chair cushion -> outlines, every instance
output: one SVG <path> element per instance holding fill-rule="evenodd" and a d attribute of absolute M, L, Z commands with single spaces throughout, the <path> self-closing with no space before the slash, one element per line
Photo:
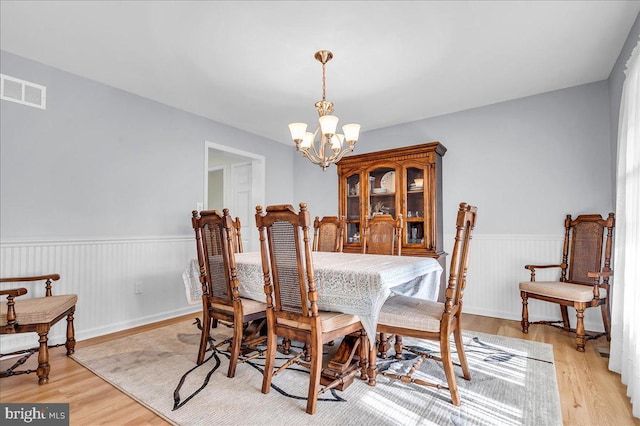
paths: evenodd
<path fill-rule="evenodd" d="M 590 302 L 594 297 L 592 286 L 583 285 L 563 282 L 535 281 L 519 282 L 519 289 L 528 293 L 557 298 L 577 302 Z M 606 289 L 600 288 L 599 294 L 601 299 L 606 298 L 607 294 Z"/>
<path fill-rule="evenodd" d="M 252 300 L 253 299 L 240 298 L 243 309 L 243 315 L 249 315 L 263 311 L 266 311 L 267 305 L 264 303 Z M 213 303 L 212 306 L 214 309 L 219 310 L 225 312 L 233 313 L 233 306 L 221 304 Z"/>
<path fill-rule="evenodd" d="M 333 312 L 319 311 L 319 316 L 321 321 L 322 331 L 323 333 L 330 332 L 355 323 L 360 322 L 360 318 L 356 315 Z M 278 323 L 292 327 L 306 330 L 310 330 L 311 328 L 309 324 L 283 318 L 278 318 Z"/>
<path fill-rule="evenodd" d="M 397 295 L 387 299 L 381 308 L 378 324 L 382 325 L 405 328 L 415 330 L 434 332 L 439 332 L 441 318 L 444 312 L 444 304 L 437 302 L 420 299 L 402 295 Z"/>
<path fill-rule="evenodd" d="M 15 298 L 16 322 L 20 324 L 32 324 L 49 323 L 58 316 L 63 313 L 76 304 L 77 300 L 77 295 L 73 294 L 66 295 L 32 298 Z M 7 314 L 8 310 L 6 300 L 0 304 L 0 322 L 3 326 L 7 324 Z"/>

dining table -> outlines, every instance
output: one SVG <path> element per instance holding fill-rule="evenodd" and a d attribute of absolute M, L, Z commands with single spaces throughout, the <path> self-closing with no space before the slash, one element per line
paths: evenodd
<path fill-rule="evenodd" d="M 440 287 L 440 279 L 443 269 L 435 258 L 425 257 L 343 253 L 339 252 L 312 252 L 312 259 L 315 281 L 318 294 L 318 310 L 331 311 L 359 316 L 372 348 L 375 343 L 376 327 L 380 311 L 386 299 L 393 294 L 401 294 L 428 300 L 437 300 Z M 261 253 L 257 251 L 235 254 L 236 271 L 239 282 L 239 293 L 241 297 L 262 302 L 266 301 Z M 198 260 L 192 259 L 183 275 L 188 299 L 192 302 L 200 302 L 201 289 Z M 333 360 L 330 366 L 334 371 L 322 371 L 328 381 L 354 367 L 352 361 L 354 349 L 347 347 L 339 347 L 336 353 L 347 358 Z M 356 339 L 345 339 L 339 344 L 349 346 L 356 345 Z"/>

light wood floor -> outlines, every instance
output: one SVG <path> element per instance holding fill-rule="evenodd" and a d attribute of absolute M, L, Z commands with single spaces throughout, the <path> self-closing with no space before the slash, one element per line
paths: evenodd
<path fill-rule="evenodd" d="M 589 342 L 585 353 L 576 352 L 573 336 L 555 328 L 538 325 L 531 327 L 528 335 L 521 334 L 519 322 L 465 314 L 463 329 L 530 340 L 553 344 L 564 425 L 613 425 L 617 426 L 640 425 L 640 420 L 632 417 L 630 401 L 626 396 L 626 387 L 620 383 L 620 376 L 607 370 L 607 359 L 601 357 L 596 348 L 608 348 L 605 338 Z M 51 373 L 49 385 L 38 386 L 36 374 L 23 375 L 2 379 L 0 386 L 0 402 L 70 402 L 70 425 L 167 425 L 165 421 L 106 382 L 65 356 L 64 346 L 50 350 Z M 192 314 L 187 316 L 77 343 L 77 349 L 115 338 L 178 322 L 196 316 Z M 38 365 L 35 354 L 27 364 L 27 368 L 34 368 Z M 7 369 L 7 362 L 2 362 L 0 368 Z"/>

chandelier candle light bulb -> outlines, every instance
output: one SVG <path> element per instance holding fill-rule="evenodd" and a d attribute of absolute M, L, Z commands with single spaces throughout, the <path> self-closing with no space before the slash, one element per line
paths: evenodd
<path fill-rule="evenodd" d="M 315 103 L 319 118 L 319 123 L 314 132 L 307 132 L 307 123 L 293 123 L 289 124 L 291 136 L 296 145 L 296 149 L 313 163 L 319 165 L 324 171 L 331 164 L 337 163 L 346 153 L 352 152 L 359 136 L 360 124 L 347 124 L 342 127 L 344 134 L 336 133 L 339 118 L 333 115 L 333 102 L 326 101 L 325 90 L 325 65 L 334 56 L 330 51 L 322 50 L 315 53 L 315 57 L 322 65 L 322 100 Z M 346 139 L 348 146 L 343 148 Z"/>

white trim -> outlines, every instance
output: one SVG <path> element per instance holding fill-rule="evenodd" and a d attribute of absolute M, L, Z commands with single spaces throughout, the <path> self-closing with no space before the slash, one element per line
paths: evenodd
<path fill-rule="evenodd" d="M 53 244 L 58 245 L 79 244 L 77 243 L 92 244 L 103 244 L 129 242 L 148 242 L 155 241 L 159 242 L 166 241 L 192 241 L 194 235 L 188 234 L 183 235 L 155 235 L 128 237 L 124 236 L 106 237 L 64 238 L 62 237 L 50 239 L 34 239 L 8 240 L 0 241 L 0 246 L 30 246 L 49 245 Z M 556 235 L 514 234 L 474 234 L 473 239 L 480 241 L 503 240 L 526 241 L 562 241 L 565 237 Z M 445 241 L 453 240 L 454 234 L 445 233 L 443 237 Z"/>
<path fill-rule="evenodd" d="M 67 238 L 52 239 L 26 240 L 10 240 L 0 241 L 0 247 L 12 247 L 52 245 L 64 245 L 87 244 L 115 244 L 119 243 L 156 242 L 178 242 L 193 241 L 193 235 L 174 235 L 172 236 L 141 236 L 131 237 L 94 237 L 66 239 Z"/>
<path fill-rule="evenodd" d="M 162 321 L 190 314 L 202 314 L 202 306 L 194 306 L 190 305 L 190 306 L 168 312 L 164 312 L 132 320 L 124 321 L 114 324 L 108 324 L 107 326 L 91 328 L 92 329 L 82 330 L 75 336 L 77 341 L 80 341 L 117 332 L 130 329 L 137 327 Z M 61 342 L 65 342 L 65 338 L 61 338 Z"/>

